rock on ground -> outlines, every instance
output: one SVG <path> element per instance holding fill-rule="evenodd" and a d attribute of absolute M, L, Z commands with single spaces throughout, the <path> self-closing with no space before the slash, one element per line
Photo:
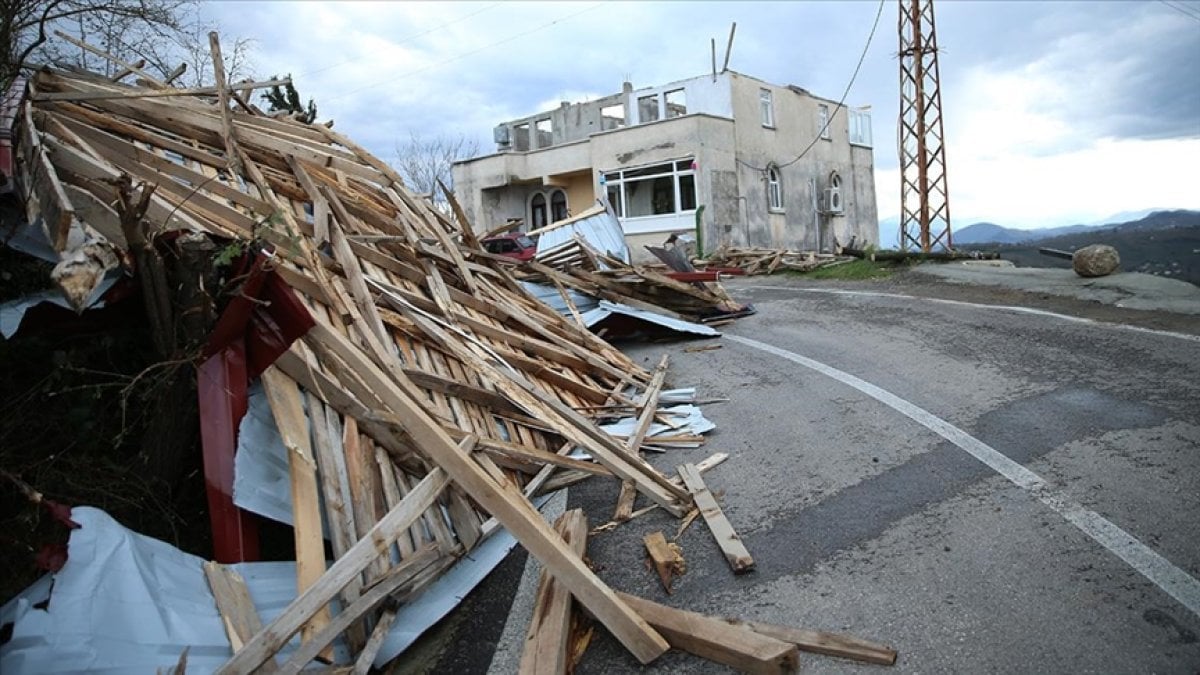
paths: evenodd
<path fill-rule="evenodd" d="M 1110 274 L 1118 268 L 1120 261 L 1118 252 L 1114 247 L 1101 244 L 1094 244 L 1075 251 L 1072 258 L 1072 265 L 1075 272 L 1082 277 L 1098 277 Z"/>

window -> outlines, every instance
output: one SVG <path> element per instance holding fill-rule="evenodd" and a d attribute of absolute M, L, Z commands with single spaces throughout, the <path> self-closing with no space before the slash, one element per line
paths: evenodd
<path fill-rule="evenodd" d="M 768 206 L 770 211 L 783 211 L 783 198 L 780 172 L 778 167 L 770 166 L 767 170 L 767 190 Z"/>
<path fill-rule="evenodd" d="M 659 108 L 657 95 L 638 97 L 638 105 L 639 123 L 645 123 L 655 121 L 659 119 Z"/>
<path fill-rule="evenodd" d="M 817 119 L 819 136 L 823 139 L 831 140 L 829 108 L 826 104 L 818 104 L 818 114 Z"/>
<path fill-rule="evenodd" d="M 536 147 L 539 148 L 549 147 L 553 142 L 553 125 L 550 117 L 536 121 L 535 125 L 536 135 Z"/>
<path fill-rule="evenodd" d="M 608 199 L 619 217 L 628 218 L 674 214 L 694 211 L 697 206 L 695 172 L 693 160 L 685 160 L 653 165 L 602 174 Z"/>
<path fill-rule="evenodd" d="M 768 89 L 760 89 L 760 106 L 762 126 L 767 127 L 774 128 L 775 124 L 774 122 L 772 92 Z"/>
<path fill-rule="evenodd" d="M 550 204 L 551 208 L 551 222 L 556 222 L 568 218 L 567 198 L 564 190 L 557 190 L 552 193 Z"/>
<path fill-rule="evenodd" d="M 666 112 L 666 118 L 670 118 L 679 117 L 687 114 L 685 89 L 677 89 L 665 92 L 664 96 Z"/>
<path fill-rule="evenodd" d="M 623 103 L 613 105 L 604 107 L 600 109 L 601 119 L 601 130 L 609 130 L 619 128 L 625 126 L 625 107 Z"/>
<path fill-rule="evenodd" d="M 849 142 L 853 144 L 871 147 L 872 143 L 871 117 L 869 110 L 856 110 L 850 109 L 848 112 L 849 134 Z"/>
<path fill-rule="evenodd" d="M 530 216 L 529 221 L 531 229 L 538 229 L 547 225 L 547 205 L 545 196 L 540 192 L 534 194 L 530 201 Z"/>

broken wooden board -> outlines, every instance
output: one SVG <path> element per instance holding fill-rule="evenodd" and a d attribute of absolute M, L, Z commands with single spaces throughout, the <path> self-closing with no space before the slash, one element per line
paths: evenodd
<path fill-rule="evenodd" d="M 696 505 L 709 528 L 716 542 L 722 551 L 735 574 L 742 574 L 753 570 L 754 564 L 753 559 L 721 509 L 715 498 L 705 484 L 698 469 L 693 464 L 686 464 L 678 467 L 679 476 L 692 494 Z"/>
<path fill-rule="evenodd" d="M 745 627 L 757 633 L 796 645 L 803 651 L 881 665 L 894 665 L 897 658 L 897 652 L 890 647 L 851 636 L 842 634 L 803 629 L 755 621 L 732 619 L 724 619 L 731 625 Z"/>
<path fill-rule="evenodd" d="M 673 608 L 621 592 L 620 597 L 647 621 L 662 633 L 673 647 L 731 667 L 741 672 L 765 675 L 774 675 L 798 672 L 799 657 L 796 645 L 730 624 L 720 619 L 689 611 Z"/>
<path fill-rule="evenodd" d="M 568 653 L 571 623 L 572 596 L 569 589 L 543 569 L 540 578 L 533 612 L 527 633 L 518 671 L 521 675 L 558 675 L 568 671 Z M 575 509 L 562 514 L 555 523 L 555 529 L 574 554 L 582 558 L 586 549 L 587 526 L 586 518 L 581 510 Z"/>
<path fill-rule="evenodd" d="M 659 576 L 665 591 L 669 594 L 673 593 L 672 586 L 675 577 L 682 574 L 686 571 L 686 564 L 679 549 L 678 545 L 667 542 L 662 532 L 657 531 L 644 536 L 643 541 L 649 557 L 649 561 Z"/>

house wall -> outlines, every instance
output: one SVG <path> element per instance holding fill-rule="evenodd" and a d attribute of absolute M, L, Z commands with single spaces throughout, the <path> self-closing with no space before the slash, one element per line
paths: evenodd
<path fill-rule="evenodd" d="M 555 146 L 530 152 L 508 151 L 454 165 L 455 186 L 460 200 L 477 230 L 489 229 L 513 217 L 526 218 L 528 196 L 548 183 L 567 189 L 569 211 L 577 214 L 604 193 L 599 181 L 603 172 L 693 157 L 699 166 L 696 175 L 697 203 L 705 207 L 702 217 L 704 251 L 723 244 L 830 250 L 835 240 L 845 245 L 853 237 L 866 244 L 878 243 L 872 149 L 850 144 L 847 111 L 834 115 L 827 135 L 805 150 L 819 133 L 818 106 L 824 104 L 833 116 L 837 102 L 817 98 L 798 88 L 774 85 L 730 71 L 712 79 L 711 75 L 619 94 L 504 123 L 508 125 L 553 117 Z M 627 233 L 659 242 L 673 231 L 694 231 L 694 212 L 622 219 Z M 688 115 L 637 125 L 637 98 L 654 94 L 663 115 L 664 93 L 681 87 L 685 92 Z M 781 171 L 784 206 L 781 213 L 768 210 L 766 167 L 773 162 Z M 624 100 L 628 126 L 600 132 L 600 109 Z M 835 170 L 840 177 L 844 215 L 824 214 L 824 193 Z M 774 128 L 761 125 L 759 89 L 773 92 Z M 634 247 L 634 256 L 641 256 L 641 244 Z"/>
<path fill-rule="evenodd" d="M 737 182 L 742 198 L 743 227 L 729 232 L 733 245 L 767 246 L 803 249 L 829 249 L 835 236 L 843 245 L 854 235 L 861 241 L 878 242 L 873 178 L 873 156 L 871 148 L 850 145 L 846 111 L 833 115 L 837 103 L 735 73 L 732 82 L 737 150 Z M 844 215 L 832 216 L 821 213 L 823 194 L 833 171 L 837 171 L 842 181 Z M 768 208 L 766 167 L 772 163 L 779 167 L 783 193 L 783 213 L 772 213 Z M 828 130 L 829 139 L 819 139 L 799 161 L 792 162 L 818 136 L 818 107 L 826 104 L 833 119 Z M 771 90 L 774 110 L 774 128 L 762 126 L 759 89 Z"/>

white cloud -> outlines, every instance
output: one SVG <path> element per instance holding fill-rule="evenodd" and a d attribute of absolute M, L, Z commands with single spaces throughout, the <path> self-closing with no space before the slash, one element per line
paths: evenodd
<path fill-rule="evenodd" d="M 316 99 L 321 119 L 334 118 L 338 128 L 387 160 L 408 132 L 465 134 L 491 149 L 491 129 L 500 122 L 557 107 L 562 100 L 576 101 L 616 93 L 627 77 L 638 87 L 659 84 L 703 73 L 710 69 L 710 39 L 715 37 L 722 58 L 731 20 L 738 24 L 730 67 L 780 84 L 797 84 L 825 97 L 839 97 L 858 59 L 878 6 L 873 3 L 633 2 L 264 3 L 211 3 L 204 8 L 227 25 L 256 27 L 258 75 L 292 72 L 302 95 Z M 1154 206 L 1200 206 L 1181 184 L 1185 158 L 1200 137 L 1200 93 L 1180 84 L 1198 72 L 1195 23 L 1158 3 L 970 2 L 937 5 L 952 208 L 958 225 L 984 218 L 1022 227 Z M 847 103 L 873 105 L 879 211 L 885 218 L 899 210 L 895 123 L 898 112 L 895 4 L 885 0 L 882 20 Z M 1148 167 L 1167 168 L 1146 190 L 1128 189 Z"/>

